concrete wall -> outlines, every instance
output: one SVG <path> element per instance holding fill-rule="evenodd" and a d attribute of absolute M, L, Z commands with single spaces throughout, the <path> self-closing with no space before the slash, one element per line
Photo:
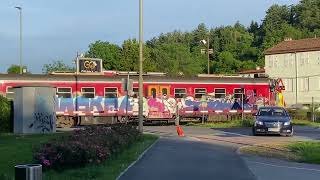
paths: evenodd
<path fill-rule="evenodd" d="M 265 55 L 265 63 L 266 73 L 272 78 L 279 78 L 283 79 L 284 85 L 286 86 L 286 90 L 284 93 L 285 100 L 288 105 L 297 104 L 311 104 L 313 96 L 316 102 L 320 103 L 320 51 L 312 51 L 310 52 L 304 52 L 292 53 L 269 55 Z"/>
<path fill-rule="evenodd" d="M 56 131 L 56 120 L 55 105 L 56 101 L 55 92 L 55 88 L 49 87 L 21 87 L 15 88 L 14 107 L 14 133 L 48 133 Z"/>

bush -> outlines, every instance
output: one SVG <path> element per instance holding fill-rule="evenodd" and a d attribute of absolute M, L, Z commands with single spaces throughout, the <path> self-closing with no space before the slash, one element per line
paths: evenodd
<path fill-rule="evenodd" d="M 0 95 L 0 132 L 12 132 L 13 127 L 12 110 L 12 102 L 10 101 L 6 98 Z"/>
<path fill-rule="evenodd" d="M 37 163 L 41 163 L 45 169 L 54 169 L 61 170 L 65 168 L 77 167 L 81 167 L 90 164 L 99 164 L 107 160 L 112 154 L 116 154 L 124 148 L 127 147 L 139 138 L 140 138 L 140 134 L 135 127 L 126 125 L 113 125 L 111 126 L 91 126 L 86 128 L 82 130 L 76 130 L 68 137 L 57 139 L 52 140 L 47 143 L 42 145 L 39 148 L 35 149 L 34 158 Z"/>

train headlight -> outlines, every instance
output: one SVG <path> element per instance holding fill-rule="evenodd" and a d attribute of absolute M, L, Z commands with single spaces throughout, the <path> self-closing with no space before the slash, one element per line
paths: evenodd
<path fill-rule="evenodd" d="M 261 121 L 257 121 L 256 120 L 255 125 L 263 125 L 263 122 Z"/>

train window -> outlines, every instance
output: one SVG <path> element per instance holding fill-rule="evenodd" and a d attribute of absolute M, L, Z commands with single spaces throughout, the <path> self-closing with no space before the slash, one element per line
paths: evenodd
<path fill-rule="evenodd" d="M 175 98 L 182 98 L 186 97 L 186 89 L 184 88 L 180 88 L 182 89 L 174 89 L 174 92 Z"/>
<path fill-rule="evenodd" d="M 72 98 L 72 92 L 71 88 L 65 87 L 58 87 L 57 90 L 57 94 L 58 98 Z"/>
<path fill-rule="evenodd" d="M 163 88 L 162 91 L 162 95 L 168 95 L 168 89 L 167 88 Z"/>
<path fill-rule="evenodd" d="M 87 98 L 94 98 L 95 96 L 95 88 L 94 88 L 84 87 L 86 88 L 81 88 L 82 97 Z"/>
<path fill-rule="evenodd" d="M 139 93 L 139 88 L 133 88 L 133 93 L 136 95 L 140 94 Z"/>
<path fill-rule="evenodd" d="M 105 88 L 105 98 L 117 98 L 118 96 L 118 88 L 111 88 L 107 87 L 109 88 Z"/>
<path fill-rule="evenodd" d="M 204 88 L 196 88 L 194 92 L 195 92 L 194 95 L 195 93 L 195 98 L 202 98 L 202 96 L 205 96 L 207 92 L 208 91 Z"/>
<path fill-rule="evenodd" d="M 14 88 L 10 87 L 7 87 L 6 92 L 6 98 L 11 99 L 15 98 L 14 97 Z"/>
<path fill-rule="evenodd" d="M 157 93 L 155 88 L 152 88 L 151 91 L 152 97 L 155 98 L 156 98 L 156 95 Z"/>
<path fill-rule="evenodd" d="M 226 89 L 215 89 L 215 98 L 225 98 L 226 96 Z"/>
<path fill-rule="evenodd" d="M 234 89 L 234 98 L 238 98 L 236 99 L 240 98 L 241 100 L 242 96 L 242 92 L 241 88 L 236 88 L 238 89 Z"/>

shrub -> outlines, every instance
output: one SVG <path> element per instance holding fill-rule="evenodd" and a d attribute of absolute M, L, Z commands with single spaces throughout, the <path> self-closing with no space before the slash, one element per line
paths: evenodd
<path fill-rule="evenodd" d="M 6 98 L 0 95 L 0 132 L 12 132 L 13 127 L 12 112 L 12 102 L 10 101 Z"/>
<path fill-rule="evenodd" d="M 45 169 L 56 169 L 61 170 L 65 168 L 76 167 L 80 167 L 84 166 L 88 164 L 99 164 L 107 160 L 112 154 L 116 154 L 124 148 L 128 146 L 139 138 L 140 138 L 140 134 L 135 127 L 126 125 L 113 125 L 111 126 L 93 126 L 87 127 L 82 130 L 77 130 L 73 132 L 70 136 L 58 139 L 55 139 L 44 144 L 35 150 L 34 158 L 37 163 L 41 163 Z"/>

